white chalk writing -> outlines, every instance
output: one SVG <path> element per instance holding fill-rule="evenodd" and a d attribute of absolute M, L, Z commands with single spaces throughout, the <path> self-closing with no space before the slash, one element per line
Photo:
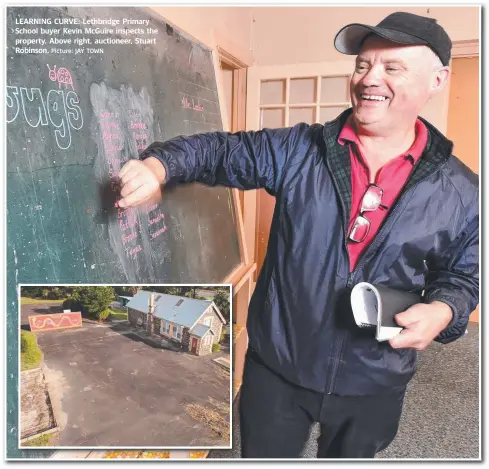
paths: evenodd
<path fill-rule="evenodd" d="M 21 114 L 24 120 L 31 127 L 36 128 L 40 126 L 51 127 L 55 128 L 54 133 L 57 145 L 61 149 L 67 149 L 71 146 L 72 140 L 71 129 L 80 130 L 83 126 L 83 116 L 78 95 L 74 91 L 52 90 L 48 92 L 46 97 L 44 97 L 40 88 L 29 88 L 13 86 L 7 86 L 6 100 L 7 108 L 7 123 L 14 123 Z"/>

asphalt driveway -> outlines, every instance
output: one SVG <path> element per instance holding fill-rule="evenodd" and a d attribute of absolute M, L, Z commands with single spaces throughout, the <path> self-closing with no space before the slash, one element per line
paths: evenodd
<path fill-rule="evenodd" d="M 190 354 L 161 349 L 142 339 L 127 322 L 104 325 L 84 322 L 83 328 L 38 333 L 38 343 L 44 355 L 46 377 L 53 406 L 61 431 L 55 445 L 60 446 L 109 447 L 200 447 L 229 446 L 229 441 L 224 439 L 207 425 L 189 415 L 187 405 L 193 404 L 217 413 L 229 424 L 230 375 L 212 361 L 212 356 L 198 357 Z M 43 314 L 57 310 L 47 305 L 24 305 L 21 312 L 23 325 L 29 314 Z"/>

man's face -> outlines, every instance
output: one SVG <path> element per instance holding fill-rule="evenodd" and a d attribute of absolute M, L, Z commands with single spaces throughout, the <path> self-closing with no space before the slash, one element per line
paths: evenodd
<path fill-rule="evenodd" d="M 356 60 L 356 67 L 350 83 L 350 90 L 353 107 L 353 116 L 357 124 L 374 131 L 387 131 L 405 127 L 405 125 L 413 123 L 431 95 L 434 70 L 434 54 L 427 46 L 406 46 L 393 43 L 376 36 L 367 38 Z"/>

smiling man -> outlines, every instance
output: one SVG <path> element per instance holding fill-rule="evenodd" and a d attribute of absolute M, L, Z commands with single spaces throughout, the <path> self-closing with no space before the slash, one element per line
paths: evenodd
<path fill-rule="evenodd" d="M 426 348 L 433 340 L 448 343 L 464 335 L 469 315 L 478 303 L 478 178 L 452 154 L 452 143 L 418 115 L 429 100 L 443 89 L 449 75 L 451 41 L 443 28 L 432 19 L 401 12 L 389 16 L 376 26 L 354 24 L 346 26 L 336 35 L 335 46 L 341 53 L 357 55 L 351 86 L 352 107 L 332 122 L 233 134 L 221 132 L 178 137 L 164 143 L 154 143 L 136 160 L 129 161 L 121 170 L 121 208 L 147 202 L 165 183 L 198 181 L 211 185 L 220 184 L 243 189 L 265 188 L 276 200 L 267 253 L 249 308 L 248 325 L 249 345 L 240 397 L 241 444 L 243 457 L 299 458 L 313 422 L 321 423 L 317 457 L 370 458 L 391 443 L 397 433 L 406 386 L 415 372 L 416 351 Z M 388 342 L 377 342 L 372 331 L 355 327 L 349 301 L 352 286 L 364 281 L 419 293 L 420 302 L 395 317 L 404 330 Z"/>

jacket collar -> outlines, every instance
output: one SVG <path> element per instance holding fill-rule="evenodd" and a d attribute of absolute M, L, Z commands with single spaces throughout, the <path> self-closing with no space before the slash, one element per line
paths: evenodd
<path fill-rule="evenodd" d="M 345 229 L 347 229 L 350 215 L 352 194 L 351 183 L 351 167 L 349 149 L 349 145 L 340 145 L 338 142 L 339 135 L 346 121 L 352 112 L 351 107 L 339 115 L 335 120 L 325 123 L 323 133 L 326 146 L 326 162 L 333 177 L 343 207 Z M 431 124 L 424 119 L 419 117 L 426 126 L 428 130 L 428 141 L 421 157 L 416 164 L 401 194 L 401 195 L 407 190 L 418 182 L 437 170 L 446 162 L 452 153 L 453 143 L 444 136 Z"/>

